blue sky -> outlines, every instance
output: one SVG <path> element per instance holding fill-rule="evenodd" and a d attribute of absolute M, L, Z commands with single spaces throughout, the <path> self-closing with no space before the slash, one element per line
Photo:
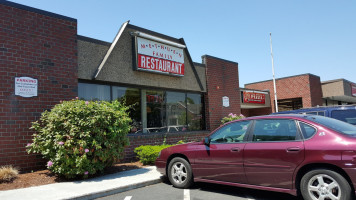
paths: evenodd
<path fill-rule="evenodd" d="M 132 0 L 128 1 L 114 0 L 12 0 L 14 2 L 41 9 L 74 18 L 78 19 L 78 34 L 109 42 L 113 40 L 121 24 L 128 20 L 134 25 L 177 38 L 184 38 L 193 61 L 201 63 L 201 56 L 206 54 L 239 63 L 240 88 L 248 83 L 272 79 L 269 32 L 272 34 L 275 72 L 276 78 L 301 74 L 310 73 L 320 76 L 322 81 L 344 78 L 355 83 L 356 79 L 356 0 L 268 0 L 181 0 L 177 1 L 167 0 Z"/>

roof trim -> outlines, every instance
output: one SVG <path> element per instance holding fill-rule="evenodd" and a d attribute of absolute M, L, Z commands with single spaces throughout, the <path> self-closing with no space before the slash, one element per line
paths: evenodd
<path fill-rule="evenodd" d="M 205 54 L 205 55 L 202 56 L 202 59 L 206 58 L 204 57 L 211 58 L 221 60 L 225 62 L 234 63 L 232 64 L 237 64 L 238 66 L 238 62 L 231 61 L 224 59 L 220 58 Z"/>
<path fill-rule="evenodd" d="M 107 52 L 95 73 L 93 77 L 93 79 L 96 79 L 101 71 L 101 70 L 105 64 L 107 60 L 111 54 L 112 51 L 116 45 L 119 39 L 124 31 L 126 27 L 129 23 L 129 20 L 124 23 L 123 23 L 114 39 L 110 46 L 110 47 Z"/>
<path fill-rule="evenodd" d="M 192 67 L 193 72 L 195 76 L 201 90 L 202 91 L 204 91 L 204 88 L 197 72 L 194 64 L 191 57 L 187 47 L 185 48 L 184 49 L 184 50 L 187 56 L 188 60 Z M 181 43 L 182 43 L 186 46 L 187 46 L 183 38 L 180 39 Z"/>
<path fill-rule="evenodd" d="M 321 84 L 333 83 L 334 82 L 343 81 L 344 83 L 344 81 L 354 84 L 356 83 L 350 81 L 346 79 L 341 78 L 339 79 L 330 80 L 326 81 L 322 81 Z"/>
<path fill-rule="evenodd" d="M 98 44 L 102 45 L 109 46 L 112 44 L 110 42 L 106 42 L 106 41 L 99 40 L 92 38 L 84 36 L 78 35 L 77 34 L 77 39 L 80 40 L 89 42 Z"/>
<path fill-rule="evenodd" d="M 306 73 L 304 74 L 289 76 L 275 79 L 278 80 L 279 80 L 295 77 L 302 76 L 306 76 L 306 75 L 318 77 L 321 78 L 318 76 L 310 73 Z M 273 81 L 273 79 L 268 79 L 270 80 L 267 80 L 255 82 L 245 84 L 245 86 L 246 88 L 246 85 L 250 85 L 258 83 Z"/>
<path fill-rule="evenodd" d="M 179 39 L 172 37 L 162 34 L 146 29 L 130 24 L 128 24 L 127 27 L 128 28 L 134 29 L 141 32 L 152 35 L 158 37 L 168 40 L 181 44 L 182 44 L 180 40 L 181 39 Z"/>
<path fill-rule="evenodd" d="M 39 9 L 24 5 L 8 1 L 4 0 L 1 0 L 0 3 L 1 4 L 3 5 L 12 7 L 20 9 L 27 11 L 36 13 L 60 19 L 70 21 L 77 22 L 77 19 L 69 17 L 54 13 Z"/>

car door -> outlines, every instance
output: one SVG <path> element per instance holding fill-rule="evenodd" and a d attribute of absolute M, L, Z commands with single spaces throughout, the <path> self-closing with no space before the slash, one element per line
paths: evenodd
<path fill-rule="evenodd" d="M 244 167 L 248 183 L 254 185 L 265 186 L 267 187 L 292 188 L 293 174 L 296 168 L 304 159 L 304 144 L 295 120 L 289 119 L 275 119 L 263 119 L 255 120 L 254 125 L 249 135 L 250 142 L 246 144 L 244 151 Z"/>
<path fill-rule="evenodd" d="M 246 183 L 246 180 L 243 165 L 243 156 L 245 141 L 247 138 L 247 132 L 251 121 L 240 121 L 236 122 L 230 123 L 222 127 L 209 136 L 210 144 L 208 145 L 202 144 L 197 146 L 194 162 L 192 166 L 194 177 L 197 178 L 230 182 Z"/>

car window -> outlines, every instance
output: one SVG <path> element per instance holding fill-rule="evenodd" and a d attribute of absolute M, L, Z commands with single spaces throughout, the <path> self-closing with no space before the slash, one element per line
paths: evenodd
<path fill-rule="evenodd" d="M 296 124 L 294 120 L 282 119 L 270 119 L 266 120 L 256 120 L 256 121 L 253 132 L 253 141 L 287 141 L 296 140 L 297 133 L 297 129 Z"/>
<path fill-rule="evenodd" d="M 226 125 L 218 130 L 212 135 L 210 137 L 211 143 L 236 143 L 243 142 L 244 137 L 247 131 L 249 124 L 250 126 L 251 121 L 241 121 L 237 122 L 234 122 Z"/>
<path fill-rule="evenodd" d="M 353 110 L 349 109 L 351 110 L 336 110 L 332 111 L 331 116 L 333 118 L 346 122 L 351 124 L 356 125 L 356 110 L 352 109 Z"/>
<path fill-rule="evenodd" d="M 312 121 L 327 127 L 343 134 L 349 135 L 356 136 L 356 126 L 353 125 L 349 123 L 344 122 L 340 120 L 333 119 L 333 118 L 318 116 L 306 116 L 305 118 Z"/>
<path fill-rule="evenodd" d="M 313 127 L 302 122 L 299 122 L 300 128 L 304 138 L 305 139 L 311 138 L 316 132 L 316 129 Z"/>

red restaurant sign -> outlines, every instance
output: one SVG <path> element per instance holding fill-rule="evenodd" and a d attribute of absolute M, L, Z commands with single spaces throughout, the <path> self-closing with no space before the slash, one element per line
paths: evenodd
<path fill-rule="evenodd" d="M 356 84 L 351 83 L 351 92 L 352 94 L 350 95 L 355 96 L 356 96 Z"/>
<path fill-rule="evenodd" d="M 243 91 L 243 103 L 252 103 L 261 104 L 265 104 L 265 94 L 263 93 L 253 92 L 247 91 Z"/>
<path fill-rule="evenodd" d="M 140 70 L 166 74 L 178 76 L 184 76 L 184 56 L 183 49 L 164 44 L 154 41 L 138 37 L 137 38 L 137 70 Z"/>

